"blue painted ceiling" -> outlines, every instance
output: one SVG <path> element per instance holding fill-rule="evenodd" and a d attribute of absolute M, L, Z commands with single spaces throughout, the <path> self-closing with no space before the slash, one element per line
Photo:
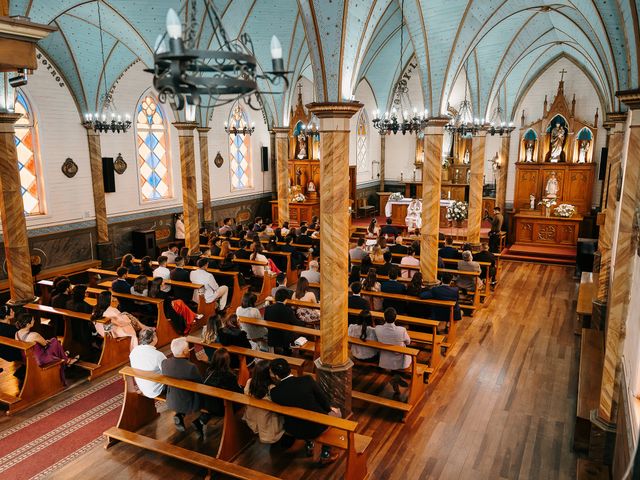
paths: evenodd
<path fill-rule="evenodd" d="M 251 36 L 260 68 L 270 69 L 270 36 L 276 34 L 282 43 L 285 63 L 294 80 L 311 67 L 318 101 L 340 101 L 350 98 L 360 81 L 366 80 L 371 86 L 380 110 L 388 107 L 394 84 L 412 56 L 416 57 L 426 107 L 432 112 L 443 111 L 455 80 L 466 67 L 475 116 L 490 116 L 489 110 L 499 91 L 501 104 L 511 118 L 517 101 L 535 78 L 559 57 L 569 58 L 590 77 L 606 110 L 620 110 L 615 91 L 638 87 L 639 0 L 404 0 L 405 47 L 401 66 L 400 61 L 401 0 L 212 0 L 230 39 L 246 32 Z M 151 67 L 153 45 L 158 34 L 164 31 L 166 11 L 171 7 L 179 11 L 186 0 L 101 0 L 100 8 L 105 45 L 106 69 L 102 66 L 96 0 L 11 0 L 10 14 L 28 16 L 34 21 L 56 26 L 58 30 L 40 43 L 40 48 L 64 75 L 81 113 L 100 109 L 106 74 L 107 88 L 136 60 Z M 271 94 L 269 84 L 260 84 L 265 93 L 263 107 L 270 126 L 287 122 L 287 113 L 295 88 L 284 94 Z M 203 16 L 197 32 L 199 48 L 216 48 L 209 23 Z M 207 124 L 216 100 L 211 98 L 211 107 L 200 111 L 202 124 Z M 204 0 L 197 1 L 198 11 L 202 12 Z"/>

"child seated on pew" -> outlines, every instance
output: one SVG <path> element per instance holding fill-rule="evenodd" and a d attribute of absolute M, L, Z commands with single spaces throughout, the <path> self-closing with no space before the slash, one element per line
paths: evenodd
<path fill-rule="evenodd" d="M 254 433 L 258 435 L 260 442 L 266 444 L 273 444 L 279 441 L 284 435 L 284 418 L 274 412 L 251 406 L 247 406 L 243 415 L 243 419 Z M 249 396 L 258 399 L 267 400 L 271 401 L 270 391 L 274 386 L 270 372 L 270 361 L 262 360 L 256 363 L 253 369 L 253 373 L 244 388 L 244 393 Z"/>
<path fill-rule="evenodd" d="M 130 337 L 130 351 L 138 345 L 137 337 L 137 332 L 144 328 L 144 325 L 132 315 L 127 313 L 123 313 L 119 310 L 111 305 L 112 299 L 112 295 L 110 291 L 102 291 L 98 296 L 91 318 L 94 322 L 97 333 L 103 338 L 108 334 L 114 337 Z M 106 317 L 110 322 L 106 324 L 95 321 Z"/>
<path fill-rule="evenodd" d="M 15 325 L 18 330 L 15 335 L 16 340 L 24 342 L 31 342 L 35 343 L 34 352 L 36 361 L 39 367 L 62 360 L 64 367 L 70 366 L 78 362 L 79 356 L 70 358 L 63 348 L 63 347 L 56 337 L 46 340 L 38 333 L 31 331 L 35 323 L 33 317 L 26 313 L 21 313 L 16 320 Z M 60 368 L 60 375 L 62 383 L 66 386 L 64 368 Z"/>

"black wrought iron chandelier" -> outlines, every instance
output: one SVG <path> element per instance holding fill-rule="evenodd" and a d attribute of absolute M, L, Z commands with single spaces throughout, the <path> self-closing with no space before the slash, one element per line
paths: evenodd
<path fill-rule="evenodd" d="M 240 135 L 252 135 L 255 130 L 255 124 L 253 121 L 250 126 L 243 124 L 242 128 L 238 128 L 237 125 L 233 124 L 230 127 L 226 120 L 224 123 L 224 129 L 227 134 Z"/>
<path fill-rule="evenodd" d="M 513 122 L 505 123 L 503 119 L 504 112 L 500 104 L 500 95 L 498 91 L 497 101 L 496 99 L 497 105 L 492 114 L 489 126 L 486 129 L 488 134 L 492 135 L 506 135 L 511 133 L 515 128 Z"/>
<path fill-rule="evenodd" d="M 132 125 L 131 118 L 129 114 L 122 115 L 117 112 L 113 98 L 112 92 L 108 91 L 106 74 L 107 72 L 104 49 L 103 32 L 101 21 L 100 0 L 97 1 L 98 17 L 98 23 L 100 34 L 100 40 L 103 70 L 104 92 L 102 99 L 103 108 L 102 113 L 85 113 L 84 118 L 83 125 L 88 128 L 92 128 L 96 132 L 106 133 L 110 132 L 117 133 L 125 133 Z"/>
<path fill-rule="evenodd" d="M 281 44 L 274 35 L 271 40 L 272 70 L 259 73 L 252 41 L 248 34 L 244 33 L 236 40 L 229 40 L 211 0 L 204 0 L 205 11 L 197 17 L 195 0 L 187 3 L 190 7 L 188 24 L 183 28 L 180 18 L 174 9 L 169 9 L 166 20 L 167 32 L 158 36 L 154 50 L 154 68 L 146 70 L 154 74 L 153 84 L 158 93 L 159 100 L 164 103 L 168 100 L 176 110 L 182 110 L 186 102 L 200 106 L 203 96 L 209 96 L 219 106 L 242 99 L 253 109 L 259 109 L 261 104 L 257 80 L 264 80 L 274 85 L 282 84 L 284 92 L 288 87 L 287 75 L 291 72 L 285 71 Z M 213 31 L 212 43 L 220 45 L 218 50 L 196 50 L 197 34 L 203 14 L 208 19 Z M 253 105 L 250 97 L 256 93 L 258 106 Z M 168 48 L 164 38 L 168 37 Z"/>
<path fill-rule="evenodd" d="M 461 103 L 457 113 L 445 127 L 445 129 L 453 133 L 463 136 L 475 135 L 483 127 L 484 119 L 481 120 L 473 117 L 472 106 L 470 101 L 468 98 L 468 91 L 467 84 L 468 80 L 467 71 L 467 65 L 465 61 L 464 71 L 465 69 L 465 95 L 464 99 Z"/>
<path fill-rule="evenodd" d="M 379 132 L 382 135 L 401 132 L 403 135 L 407 133 L 421 134 L 427 126 L 428 118 L 428 110 L 418 112 L 416 108 L 412 109 L 406 80 L 401 77 L 394 87 L 393 102 L 394 107 L 382 115 L 379 110 L 374 111 L 373 125 Z M 403 60 L 404 38 L 404 0 L 401 1 L 401 18 L 400 33 L 401 37 L 400 60 L 400 70 L 402 76 L 404 65 Z M 412 115 L 409 114 L 409 110 L 412 110 Z M 402 112 L 399 117 L 398 110 Z"/>

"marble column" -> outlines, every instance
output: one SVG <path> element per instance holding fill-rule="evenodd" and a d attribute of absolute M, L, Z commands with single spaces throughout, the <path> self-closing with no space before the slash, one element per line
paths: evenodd
<path fill-rule="evenodd" d="M 612 251 L 613 273 L 610 280 L 605 341 L 605 355 L 598 414 L 598 418 L 604 422 L 615 423 L 617 414 L 618 402 L 615 394 L 619 389 L 621 377 L 621 357 L 624 343 L 627 317 L 631 293 L 632 271 L 635 261 L 636 250 L 632 248 L 634 234 L 633 230 L 634 218 L 640 199 L 640 90 L 617 92 L 618 98 L 629 107 L 628 117 L 620 165 L 623 170 L 623 176 L 621 196 L 617 206 L 617 234 L 611 239 Z"/>
<path fill-rule="evenodd" d="M 480 231 L 482 219 L 482 207 L 484 167 L 486 132 L 480 131 L 477 135 L 473 137 L 470 164 L 469 208 L 468 212 L 467 241 L 475 246 L 480 245 Z"/>
<path fill-rule="evenodd" d="M 379 191 L 384 193 L 385 189 L 385 176 L 386 154 L 386 135 L 380 135 L 381 148 L 380 149 L 379 177 Z"/>
<path fill-rule="evenodd" d="M 90 127 L 85 125 L 88 144 L 94 206 L 97 235 L 97 247 L 98 257 L 102 262 L 102 267 L 109 267 L 113 266 L 115 253 L 113 245 L 109 238 L 105 192 L 104 187 L 101 145 L 100 134 Z"/>
<path fill-rule="evenodd" d="M 190 255 L 200 250 L 199 245 L 199 223 L 197 201 L 197 188 L 195 168 L 194 139 L 194 131 L 198 124 L 194 122 L 174 122 L 173 124 L 178 132 L 180 155 L 184 220 L 185 228 L 185 246 L 189 248 Z"/>
<path fill-rule="evenodd" d="M 9 303 L 13 305 L 22 305 L 35 300 L 33 280 L 31 269 L 30 254 L 18 166 L 18 160 L 15 139 L 15 133 L 14 124 L 22 115 L 11 113 L 0 113 L 0 217 L 3 229 L 3 238 L 10 291 L 10 298 Z"/>
<path fill-rule="evenodd" d="M 615 214 L 617 199 L 617 183 L 624 137 L 626 114 L 622 114 L 618 121 L 608 118 L 608 141 L 608 162 L 606 184 L 603 193 L 604 197 L 601 203 L 604 216 L 604 222 L 600 227 L 598 243 L 598 249 L 600 253 L 600 265 L 598 275 L 598 283 L 597 300 L 606 303 L 608 299 L 611 259 L 611 244 L 615 223 Z"/>
<path fill-rule="evenodd" d="M 350 120 L 361 108 L 363 104 L 356 102 L 348 103 L 312 103 L 306 106 L 320 120 L 320 149 L 322 161 L 320 163 L 320 223 L 323 234 L 320 250 L 321 295 L 320 304 L 320 329 L 322 334 L 320 358 L 316 360 L 319 381 L 334 403 L 340 407 L 344 415 L 351 412 L 351 368 L 353 364 L 349 358 L 348 333 L 348 259 L 350 218 L 349 213 L 349 146 Z"/>
<path fill-rule="evenodd" d="M 442 118 L 434 118 L 429 121 L 425 133 L 424 160 L 422 170 L 422 227 L 420 231 L 420 270 L 425 282 L 432 284 L 437 283 L 437 268 L 441 189 L 442 161 L 442 152 L 444 133 L 444 126 L 448 123 L 448 119 Z"/>
<path fill-rule="evenodd" d="M 206 225 L 212 223 L 213 219 L 213 212 L 211 203 L 210 180 L 209 160 L 208 149 L 208 133 L 211 129 L 207 127 L 198 127 L 199 148 L 201 167 L 201 181 L 203 210 L 203 223 Z"/>
<path fill-rule="evenodd" d="M 280 226 L 284 222 L 289 221 L 289 171 L 288 167 L 289 155 L 289 128 L 273 127 L 276 137 L 277 176 L 278 223 Z"/>
<path fill-rule="evenodd" d="M 500 207 L 503 215 L 505 211 L 506 197 L 506 190 L 508 174 L 510 142 L 511 134 L 501 136 L 501 143 L 499 155 L 500 157 L 500 168 L 497 172 L 496 185 L 496 206 Z"/>

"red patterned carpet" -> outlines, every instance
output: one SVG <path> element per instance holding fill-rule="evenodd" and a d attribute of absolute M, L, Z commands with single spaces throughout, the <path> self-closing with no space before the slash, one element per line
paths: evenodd
<path fill-rule="evenodd" d="M 117 423 L 121 405 L 123 388 L 121 377 L 115 374 L 94 385 L 89 389 L 62 402 L 25 421 L 18 424 L 0 433 L 0 478 L 16 480 L 42 479 L 96 446 L 103 441 L 102 433 Z"/>

